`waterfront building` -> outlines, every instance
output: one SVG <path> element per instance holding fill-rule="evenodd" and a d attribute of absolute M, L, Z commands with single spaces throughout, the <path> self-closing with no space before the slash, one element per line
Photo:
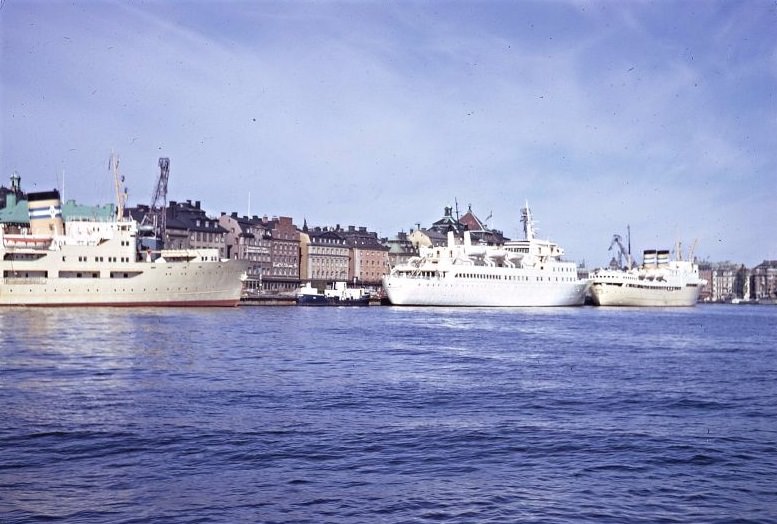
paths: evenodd
<path fill-rule="evenodd" d="M 761 302 L 777 300 L 777 260 L 764 260 L 763 262 L 752 269 L 750 276 L 750 282 L 751 298 Z"/>
<path fill-rule="evenodd" d="M 419 223 L 417 229 L 411 231 L 409 238 L 415 249 L 422 247 L 437 247 L 447 245 L 447 236 L 449 232 L 453 232 L 455 238 L 463 243 L 464 231 L 469 231 L 471 242 L 477 245 L 500 246 L 507 240 L 501 231 L 488 228 L 485 222 L 479 219 L 474 213 L 470 204 L 466 213 L 460 217 L 453 217 L 453 209 L 449 206 L 444 207 L 444 216 L 436 221 L 427 229 L 422 229 Z"/>
<path fill-rule="evenodd" d="M 307 244 L 302 250 L 307 258 L 304 265 L 307 271 L 299 277 L 303 283 L 310 282 L 315 287 L 324 287 L 328 283 L 348 280 L 349 258 L 350 250 L 343 235 L 338 232 L 339 226 L 335 228 L 320 227 L 304 230 Z"/>
<path fill-rule="evenodd" d="M 458 218 L 453 216 L 453 208 L 447 205 L 444 209 L 444 214 L 442 218 L 434 222 L 429 229 L 442 234 L 447 238 L 447 233 L 452 231 L 457 238 L 462 236 L 466 226 L 460 222 Z M 458 213 L 458 207 L 457 209 L 457 215 Z"/>
<path fill-rule="evenodd" d="M 494 246 L 500 246 L 504 244 L 507 239 L 503 235 L 501 231 L 491 229 L 472 212 L 471 205 L 468 205 L 468 212 L 458 219 L 459 223 L 464 225 L 465 230 L 469 230 L 472 243 L 476 244 Z"/>
<path fill-rule="evenodd" d="M 383 239 L 382 243 L 388 248 L 388 258 L 390 267 L 394 267 L 398 265 L 405 264 L 413 257 L 418 255 L 418 250 L 414 247 L 412 242 L 410 241 L 406 232 L 398 232 L 394 239 Z"/>
<path fill-rule="evenodd" d="M 713 271 L 712 266 L 708 263 L 703 262 L 699 264 L 699 272 L 700 278 L 706 281 L 700 290 L 699 301 L 702 302 L 709 302 L 713 301 L 712 285 L 713 279 Z"/>
<path fill-rule="evenodd" d="M 347 230 L 338 231 L 346 240 L 346 245 L 350 248 L 349 258 L 348 281 L 358 285 L 380 286 L 382 277 L 389 273 L 389 265 L 388 248 L 380 243 L 377 233 L 367 231 L 367 227 L 348 226 Z"/>
<path fill-rule="evenodd" d="M 407 237 L 408 240 L 416 251 L 423 247 L 438 247 L 447 245 L 447 234 L 433 229 L 423 229 L 419 227 L 411 230 Z"/>
<path fill-rule="evenodd" d="M 736 297 L 735 290 L 736 274 L 738 267 L 732 264 L 724 263 L 713 269 L 712 276 L 712 297 L 713 301 L 718 302 L 729 301 Z"/>
<path fill-rule="evenodd" d="M 742 265 L 729 262 L 716 263 L 718 264 L 700 263 L 700 277 L 708 281 L 702 288 L 699 300 L 713 302 L 730 302 L 734 300 L 748 299 L 749 293 L 749 271 Z"/>
<path fill-rule="evenodd" d="M 300 234 L 291 217 L 281 216 L 270 219 L 263 217 L 262 221 L 270 238 L 270 266 L 269 271 L 263 275 L 262 289 L 272 293 L 288 293 L 296 291 L 300 286 Z"/>
<path fill-rule="evenodd" d="M 166 211 L 166 227 L 164 245 L 165 249 L 188 249 L 211 248 L 219 249 L 219 257 L 226 257 L 226 230 L 219 225 L 218 219 L 209 217 L 201 207 L 200 202 L 188 200 L 184 202 L 170 201 Z"/>
<path fill-rule="evenodd" d="M 262 288 L 263 277 L 271 272 L 271 244 L 272 240 L 265 225 L 259 217 L 255 216 L 251 218 L 247 216 L 240 217 L 235 211 L 230 215 L 223 213 L 219 219 L 219 225 L 226 230 L 225 241 L 226 258 L 249 261 L 244 290 L 250 293 L 258 293 Z"/>
<path fill-rule="evenodd" d="M 170 201 L 168 206 L 165 210 L 166 229 L 163 233 L 162 244 L 157 246 L 166 249 L 202 249 L 212 248 L 217 249 L 221 258 L 226 257 L 226 230 L 220 226 L 218 219 L 209 217 L 201 207 L 200 201 L 188 200 L 184 202 Z M 142 224 L 149 211 L 149 205 L 139 205 L 126 210 L 133 219 Z"/>
<path fill-rule="evenodd" d="M 218 223 L 226 230 L 225 243 L 226 254 L 230 258 L 250 261 L 244 288 L 248 293 L 262 293 L 281 294 L 295 291 L 299 287 L 300 265 L 300 234 L 290 217 L 276 217 L 240 216 L 235 212 L 228 215 L 223 212 Z"/>

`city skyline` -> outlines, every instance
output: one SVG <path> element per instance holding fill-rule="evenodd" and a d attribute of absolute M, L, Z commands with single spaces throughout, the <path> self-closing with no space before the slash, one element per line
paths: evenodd
<path fill-rule="evenodd" d="M 634 251 L 698 242 L 695 253 L 700 259 L 741 261 L 749 267 L 777 256 L 777 47 L 777 6 L 772 2 L 667 2 L 663 3 L 569 2 L 332 3 L 152 2 L 138 5 L 100 1 L 77 4 L 6 1 L 0 9 L 2 130 L 0 155 L 3 183 L 17 170 L 27 192 L 65 185 L 65 197 L 94 204 L 114 201 L 106 160 L 112 149 L 120 155 L 132 205 L 150 201 L 160 156 L 171 157 L 169 200 L 200 199 L 210 215 L 232 212 L 288 216 L 317 224 L 364 224 L 384 237 L 433 223 L 456 199 L 463 214 L 470 203 L 475 214 L 512 238 L 520 238 L 520 208 L 528 201 L 539 223 L 540 235 L 560 243 L 570 259 L 602 266 L 613 254 L 606 250 L 614 233 L 625 234 L 630 223 Z"/>

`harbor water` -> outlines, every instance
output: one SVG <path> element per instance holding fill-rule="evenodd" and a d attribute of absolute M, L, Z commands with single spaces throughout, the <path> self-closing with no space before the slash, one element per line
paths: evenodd
<path fill-rule="evenodd" d="M 659 309 L 562 308 L 516 309 L 247 307 L 220 309 L 0 309 L 0 519 L 3 523 L 258 522 L 331 523 L 468 522 L 777 522 L 777 306 L 700 306 L 693 308 Z"/>

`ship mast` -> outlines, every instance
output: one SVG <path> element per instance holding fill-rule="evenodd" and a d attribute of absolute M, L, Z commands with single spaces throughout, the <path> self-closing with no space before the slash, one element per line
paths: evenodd
<path fill-rule="evenodd" d="M 526 200 L 525 207 L 520 210 L 522 215 L 521 220 L 523 222 L 525 239 L 530 241 L 535 239 L 534 238 L 535 233 L 534 228 L 534 223 L 532 218 L 530 209 L 527 201 Z"/>
<path fill-rule="evenodd" d="M 109 170 L 111 170 L 113 174 L 115 195 L 117 208 L 117 220 L 120 221 L 123 219 L 127 196 L 127 189 L 125 186 L 122 192 L 122 185 L 124 181 L 124 176 L 119 174 L 119 158 L 117 154 L 111 153 L 109 164 Z"/>

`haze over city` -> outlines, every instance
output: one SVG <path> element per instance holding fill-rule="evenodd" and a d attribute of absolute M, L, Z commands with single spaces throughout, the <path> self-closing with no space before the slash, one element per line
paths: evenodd
<path fill-rule="evenodd" d="M 170 157 L 169 200 L 196 199 L 213 215 L 226 212 L 292 216 L 298 225 L 364 225 L 385 237 L 436 221 L 457 200 L 462 214 L 468 208 L 513 239 L 520 237 L 520 208 L 529 201 L 541 234 L 564 247 L 569 258 L 595 266 L 609 262 L 612 233 L 625 234 L 630 223 L 634 249 L 672 247 L 678 239 L 687 247 L 697 240 L 696 256 L 713 261 L 730 260 L 751 265 L 777 256 L 777 7 L 775 1 L 643 2 L 419 2 L 55 2 L 6 0 L 0 4 L 0 184 L 17 171 L 27 192 L 62 187 L 66 198 L 93 204 L 113 202 L 113 185 L 107 167 L 111 150 L 119 154 L 131 205 L 150 202 L 160 156 Z"/>

